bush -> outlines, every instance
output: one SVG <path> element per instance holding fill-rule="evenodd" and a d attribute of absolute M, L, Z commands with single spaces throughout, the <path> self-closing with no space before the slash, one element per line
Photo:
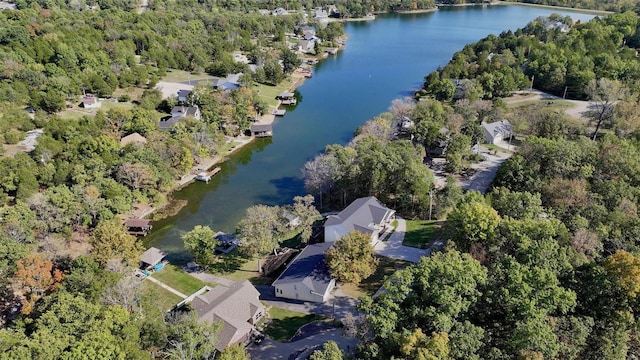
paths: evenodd
<path fill-rule="evenodd" d="M 11 129 L 5 133 L 4 136 L 4 140 L 6 144 L 16 144 L 20 141 L 24 139 L 25 135 L 24 133 L 18 130 L 14 129 Z"/>
<path fill-rule="evenodd" d="M 121 96 L 118 98 L 119 103 L 120 102 L 127 102 L 131 101 L 131 97 L 129 95 L 126 94 Z"/>

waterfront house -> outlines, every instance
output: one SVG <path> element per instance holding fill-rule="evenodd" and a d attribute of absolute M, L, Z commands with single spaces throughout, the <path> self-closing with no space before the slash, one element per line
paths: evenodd
<path fill-rule="evenodd" d="M 258 124 L 250 126 L 250 129 L 252 136 L 259 137 L 269 137 L 273 135 L 272 125 L 268 124 Z"/>
<path fill-rule="evenodd" d="M 210 323 L 222 322 L 222 329 L 217 335 L 217 342 L 215 346 L 219 352 L 234 344 L 247 342 L 255 330 L 255 325 L 264 315 L 265 309 L 259 298 L 260 293 L 256 289 L 248 280 L 234 282 L 230 287 L 219 285 L 202 294 L 195 297 L 189 306 L 196 312 L 199 321 Z"/>
<path fill-rule="evenodd" d="M 322 303 L 326 302 L 330 295 L 331 290 L 335 287 L 335 279 L 330 276 L 328 268 L 325 262 L 325 253 L 332 245 L 332 243 L 320 243 L 318 244 L 309 245 L 302 250 L 279 277 L 274 281 L 272 285 L 275 291 L 275 296 L 289 299 Z"/>
<path fill-rule="evenodd" d="M 167 253 L 155 247 L 151 247 L 142 254 L 140 258 L 140 268 L 144 270 L 156 268 L 155 267 L 163 261 L 167 254 Z"/>
<path fill-rule="evenodd" d="M 302 53 L 314 53 L 315 51 L 315 41 L 313 40 L 300 40 L 298 44 L 298 51 Z"/>
<path fill-rule="evenodd" d="M 511 137 L 513 134 L 512 125 L 506 120 L 499 121 L 487 124 L 482 124 L 482 128 L 484 132 L 485 136 L 485 143 L 492 144 L 496 144 L 501 142 Z"/>
<path fill-rule="evenodd" d="M 325 242 L 333 242 L 337 241 L 345 235 L 354 230 L 369 235 L 371 239 L 371 243 L 374 244 L 379 240 L 379 235 L 389 226 L 395 217 L 395 210 L 389 209 L 376 198 L 372 196 L 354 200 L 349 206 L 336 215 L 329 215 L 325 223 Z"/>

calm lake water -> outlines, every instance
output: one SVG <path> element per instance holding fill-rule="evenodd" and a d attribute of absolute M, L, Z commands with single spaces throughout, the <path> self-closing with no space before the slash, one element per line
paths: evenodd
<path fill-rule="evenodd" d="M 346 23 L 345 30 L 350 36 L 345 50 L 321 62 L 314 70 L 314 76 L 298 89 L 300 97 L 297 107 L 275 122 L 273 139 L 259 140 L 232 155 L 209 184 L 195 183 L 175 194 L 175 198 L 188 200 L 188 205 L 175 216 L 154 223 L 154 230 L 145 240 L 146 246 L 155 246 L 168 251 L 173 259 L 184 259 L 187 255 L 184 250 L 180 236 L 197 225 L 207 225 L 216 231 L 234 232 L 236 224 L 244 215 L 247 208 L 256 204 L 279 205 L 291 203 L 293 196 L 305 194 L 300 168 L 330 144 L 345 144 L 351 139 L 355 129 L 376 115 L 387 110 L 393 99 L 408 96 L 421 87 L 425 75 L 448 62 L 455 52 L 462 49 L 465 44 L 475 42 L 488 35 L 522 27 L 535 18 L 558 12 L 586 22 L 594 15 L 515 5 L 501 6 L 445 8 L 433 13 L 417 14 L 388 14 L 379 16 L 375 21 Z"/>

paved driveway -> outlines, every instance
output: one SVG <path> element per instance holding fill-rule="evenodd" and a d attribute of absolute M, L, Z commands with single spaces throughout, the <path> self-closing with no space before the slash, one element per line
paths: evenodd
<path fill-rule="evenodd" d="M 419 263 L 421 256 L 429 256 L 431 252 L 431 248 L 435 246 L 443 246 L 443 244 L 434 245 L 427 249 L 421 249 L 405 246 L 402 245 L 406 231 L 406 221 L 401 218 L 396 218 L 398 224 L 394 232 L 387 241 L 379 241 L 375 246 L 375 250 L 377 254 L 390 258 L 408 261 L 415 263 Z M 384 239 L 386 233 L 380 236 Z"/>
<path fill-rule="evenodd" d="M 260 345 L 252 344 L 247 348 L 252 360 L 276 360 L 281 359 L 285 360 L 292 359 L 296 359 L 295 354 L 301 353 L 308 350 L 305 354 L 308 354 L 312 348 L 330 341 L 335 341 L 340 348 L 348 352 L 355 347 L 357 343 L 356 339 L 343 336 L 341 328 L 316 334 L 294 342 L 288 343 L 283 343 L 277 342 L 266 337 Z"/>

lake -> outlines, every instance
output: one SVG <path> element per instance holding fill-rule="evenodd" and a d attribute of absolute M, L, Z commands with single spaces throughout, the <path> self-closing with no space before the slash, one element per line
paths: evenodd
<path fill-rule="evenodd" d="M 175 198 L 188 200 L 188 204 L 177 215 L 154 223 L 154 230 L 145 240 L 145 245 L 158 247 L 169 252 L 172 259 L 181 260 L 187 258 L 180 236 L 197 225 L 208 225 L 215 231 L 234 232 L 236 224 L 244 215 L 247 208 L 256 204 L 279 205 L 291 203 L 294 196 L 305 194 L 301 169 L 305 162 L 313 158 L 329 144 L 347 144 L 357 127 L 387 109 L 393 99 L 408 96 L 421 87 L 424 76 L 447 63 L 456 51 L 492 33 L 497 35 L 503 31 L 519 29 L 537 17 L 557 12 L 585 22 L 595 15 L 517 5 L 499 5 L 444 8 L 432 13 L 412 14 L 381 14 L 375 21 L 349 22 L 344 25 L 349 38 L 345 50 L 319 63 L 314 70 L 314 76 L 297 89 L 299 97 L 298 105 L 274 123 L 274 135 L 272 139 L 261 139 L 234 153 L 209 183 L 195 183 L 175 193 Z"/>

